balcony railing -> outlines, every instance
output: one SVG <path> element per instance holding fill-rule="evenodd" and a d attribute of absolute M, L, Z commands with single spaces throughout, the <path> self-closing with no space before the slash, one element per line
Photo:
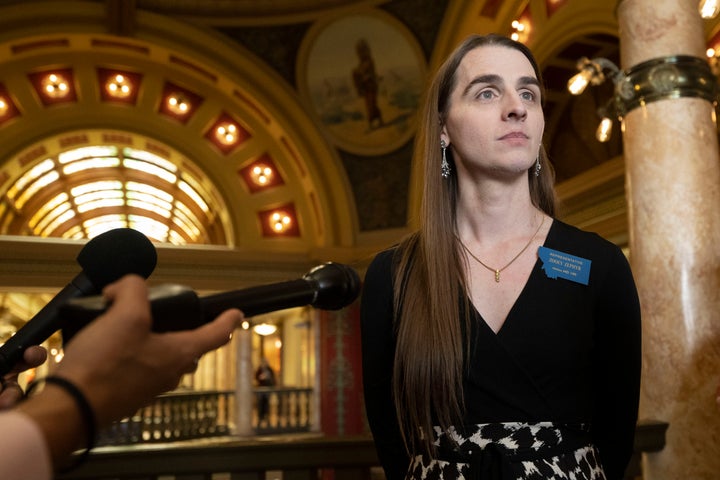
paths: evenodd
<path fill-rule="evenodd" d="M 233 434 L 236 423 L 236 407 L 234 391 L 204 391 L 202 392 L 175 392 L 160 396 L 151 404 L 141 409 L 132 416 L 115 423 L 100 433 L 97 446 L 170 442 L 203 438 L 227 436 Z M 306 432 L 310 431 L 312 388 L 276 387 L 261 387 L 254 390 L 252 425 L 255 434 L 268 434 Z M 259 418 L 259 407 L 262 403 L 267 405 L 267 415 L 263 418 Z"/>
<path fill-rule="evenodd" d="M 306 432 L 311 431 L 312 396 L 313 392 L 311 388 L 271 387 L 259 387 L 254 390 L 255 404 L 253 419 L 253 426 L 256 433 L 263 434 Z M 259 418 L 260 406 L 266 399 L 268 407 L 268 413 L 265 419 Z"/>

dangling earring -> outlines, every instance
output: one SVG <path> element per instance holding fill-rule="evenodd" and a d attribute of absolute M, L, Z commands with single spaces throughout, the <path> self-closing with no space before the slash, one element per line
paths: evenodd
<path fill-rule="evenodd" d="M 538 177 L 542 168 L 539 158 L 539 153 L 536 159 L 535 172 L 535 176 Z"/>
<path fill-rule="evenodd" d="M 451 171 L 449 164 L 446 157 L 446 153 L 447 145 L 445 141 L 442 138 L 440 144 L 442 153 L 441 174 L 442 178 L 449 178 Z"/>

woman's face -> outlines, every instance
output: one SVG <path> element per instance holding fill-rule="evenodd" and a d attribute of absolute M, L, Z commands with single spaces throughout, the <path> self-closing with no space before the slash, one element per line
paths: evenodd
<path fill-rule="evenodd" d="M 541 106 L 541 90 L 531 63 L 520 51 L 508 47 L 492 45 L 479 47 L 467 53 L 458 67 L 454 89 L 450 94 L 449 109 L 442 129 L 441 138 L 452 147 L 459 176 L 463 171 L 472 175 L 480 174 L 500 178 L 505 178 L 526 172 L 534 163 L 540 147 L 544 126 L 544 118 Z"/>

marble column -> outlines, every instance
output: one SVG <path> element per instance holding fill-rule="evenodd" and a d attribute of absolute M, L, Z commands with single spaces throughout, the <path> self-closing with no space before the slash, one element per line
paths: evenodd
<path fill-rule="evenodd" d="M 252 331 L 247 323 L 247 328 L 243 327 L 235 330 L 236 354 L 236 370 L 237 374 L 235 392 L 235 413 L 236 423 L 235 434 L 239 436 L 250 436 L 254 435 L 252 423 L 253 401 L 253 377 L 252 354 Z"/>
<path fill-rule="evenodd" d="M 720 411 L 715 403 L 715 389 L 720 380 L 720 163 L 713 105 L 706 99 L 687 97 L 660 100 L 641 105 L 625 115 L 623 133 L 629 214 L 630 257 L 639 291 L 643 316 L 643 363 L 640 417 L 669 422 L 666 445 L 662 452 L 646 454 L 643 462 L 644 480 L 707 480 L 720 478 Z M 626 70 L 644 61 L 675 55 L 686 55 L 703 58 L 705 50 L 703 21 L 698 14 L 698 0 L 621 0 L 618 5 L 622 67 Z"/>

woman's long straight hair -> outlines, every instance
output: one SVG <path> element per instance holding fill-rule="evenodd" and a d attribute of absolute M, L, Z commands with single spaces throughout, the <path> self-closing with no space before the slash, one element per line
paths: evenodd
<path fill-rule="evenodd" d="M 419 230 L 402 241 L 399 246 L 394 280 L 397 344 L 394 365 L 393 392 L 400 425 L 406 446 L 411 454 L 424 453 L 432 455 L 433 425 L 438 425 L 445 430 L 461 421 L 464 409 L 463 398 L 463 372 L 469 352 L 469 336 L 462 333 L 471 331 L 463 260 L 459 253 L 456 220 L 456 207 L 458 192 L 456 172 L 450 149 L 445 153 L 453 171 L 449 179 L 440 176 L 442 156 L 440 145 L 441 130 L 448 114 L 450 97 L 456 83 L 456 71 L 467 53 L 479 47 L 497 45 L 521 51 L 529 60 L 542 87 L 542 79 L 534 57 L 525 45 L 499 35 L 472 35 L 456 49 L 439 69 L 429 87 L 419 129 L 415 142 L 415 160 L 424 162 L 424 181 Z M 538 158 L 542 167 L 540 176 L 535 176 L 535 165 L 527 171 L 532 203 L 552 217 L 555 206 L 553 169 L 542 147 Z M 461 308 L 461 298 L 465 298 L 465 308 Z"/>

